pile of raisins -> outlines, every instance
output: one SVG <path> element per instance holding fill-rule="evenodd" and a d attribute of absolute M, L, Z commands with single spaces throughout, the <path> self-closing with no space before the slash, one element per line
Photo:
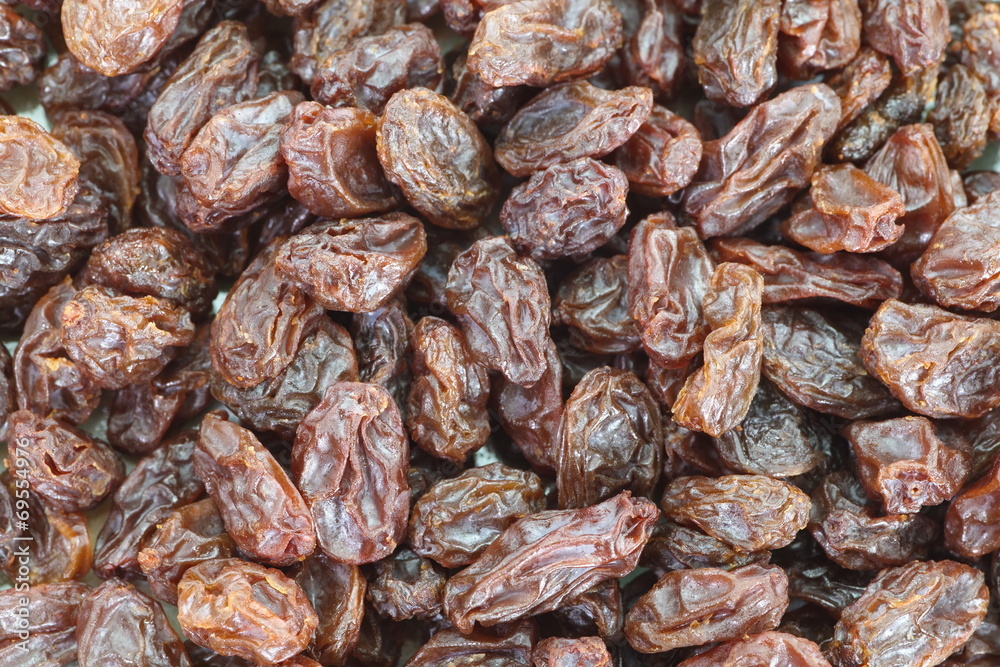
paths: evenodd
<path fill-rule="evenodd" d="M 0 5 L 0 91 L 36 92 L 50 130 L 0 104 L 0 330 L 13 354 L 0 347 L 0 437 L 7 445 L 0 500 L 0 667 L 317 667 L 985 667 L 1000 664 L 1000 244 L 1000 172 L 975 170 L 989 142 L 1000 139 L 1000 5 L 972 0 L 27 0 Z"/>

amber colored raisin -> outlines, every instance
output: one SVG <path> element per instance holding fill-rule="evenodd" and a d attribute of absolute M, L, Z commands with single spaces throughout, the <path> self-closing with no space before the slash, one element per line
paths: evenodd
<path fill-rule="evenodd" d="M 549 166 L 583 157 L 603 157 L 626 142 L 650 116 L 652 109 L 652 94 L 648 88 L 633 86 L 614 91 L 602 90 L 584 81 L 576 81 L 550 87 L 525 104 L 503 129 L 495 144 L 496 160 L 513 176 L 525 176 Z"/>
<path fill-rule="evenodd" d="M 63 213 L 73 201 L 79 188 L 78 179 L 81 163 L 65 145 L 32 120 L 21 116 L 0 116 L 0 162 L 3 166 L 0 181 L 0 213 L 19 216 L 35 220 L 52 218 Z"/>
<path fill-rule="evenodd" d="M 396 205 L 398 198 L 386 178 L 376 152 L 376 117 L 369 111 L 354 108 L 330 109 L 310 100 L 296 105 L 292 118 L 281 139 L 281 154 L 288 167 L 288 192 L 314 213 L 331 218 L 354 217 L 388 210 Z M 350 161 L 351 169 L 342 168 Z"/>
<path fill-rule="evenodd" d="M 379 159 L 389 180 L 401 188 L 409 203 L 432 223 L 451 229 L 470 229 L 479 225 L 491 211 L 498 195 L 499 175 L 491 148 L 473 121 L 445 97 L 425 88 L 398 91 L 392 96 L 377 124 L 377 149 Z"/>
<path fill-rule="evenodd" d="M 318 627 L 318 617 L 301 588 L 281 571 L 233 558 L 212 560 L 195 566 L 186 571 L 179 585 L 178 620 L 182 630 L 194 641 L 224 655 L 238 656 L 258 664 L 275 664 L 296 655 L 308 646 Z"/>

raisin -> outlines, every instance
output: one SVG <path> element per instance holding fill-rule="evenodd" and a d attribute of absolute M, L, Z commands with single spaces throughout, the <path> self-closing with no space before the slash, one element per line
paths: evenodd
<path fill-rule="evenodd" d="M 828 667 L 829 664 L 818 646 L 812 641 L 788 633 L 768 631 L 755 636 L 729 641 L 699 655 L 684 660 L 677 667 L 734 667 L 741 665 L 770 664 L 774 663 L 798 667 Z"/>
<path fill-rule="evenodd" d="M 873 667 L 896 664 L 927 666 L 938 664 L 969 638 L 986 614 L 988 595 L 982 572 L 950 560 L 913 563 L 885 570 L 871 583 L 860 599 L 845 609 L 836 626 L 834 638 L 827 652 L 838 667 L 869 665 Z M 898 627 L 913 627 L 918 624 L 925 629 L 906 642 L 898 642 Z"/>
<path fill-rule="evenodd" d="M 770 565 L 749 565 L 729 571 L 712 568 L 683 570 L 667 573 L 644 595 L 636 602 L 626 617 L 625 634 L 630 646 L 643 653 L 655 653 L 683 647 L 736 639 L 776 628 L 788 604 L 788 579 L 780 568 Z"/>
<path fill-rule="evenodd" d="M 538 667 L 611 667 L 612 659 L 603 640 L 598 637 L 589 637 L 574 639 L 552 637 L 541 641 L 535 646 L 532 654 L 533 666 Z"/>
<path fill-rule="evenodd" d="M 971 560 L 1000 549 L 1000 533 L 996 519 L 1000 508 L 1000 457 L 984 476 L 963 490 L 950 503 L 944 520 L 944 530 L 945 546 L 953 552 Z"/>
<path fill-rule="evenodd" d="M 445 589 L 444 612 L 460 632 L 471 633 L 476 622 L 487 626 L 556 609 L 570 596 L 604 581 L 624 576 L 634 569 L 658 515 L 655 505 L 644 499 L 633 499 L 627 491 L 613 498 L 585 509 L 540 512 L 521 519 L 510 526 L 484 551 L 474 563 L 449 579 Z"/>
<path fill-rule="evenodd" d="M 446 667 L 452 665 L 477 664 L 487 664 L 493 667 L 522 667 L 531 664 L 532 650 L 537 640 L 538 631 L 534 623 L 527 620 L 501 628 L 498 632 L 489 633 L 479 630 L 464 634 L 452 629 L 443 629 L 432 636 L 407 663 L 410 667 Z"/>
<path fill-rule="evenodd" d="M 641 564 L 648 567 L 661 576 L 667 572 L 686 569 L 715 568 L 730 570 L 752 564 L 767 565 L 772 554 L 766 550 L 747 552 L 737 550 L 724 542 L 697 529 L 662 520 L 657 526 L 643 553 Z"/>
<path fill-rule="evenodd" d="M 700 82 L 706 95 L 710 100 L 738 107 L 750 106 L 762 100 L 777 83 L 777 61 L 779 28 L 782 3 L 777 0 L 754 2 L 750 0 L 702 0 L 702 20 L 698 25 L 692 45 Z"/>
<path fill-rule="evenodd" d="M 440 614 L 445 576 L 431 561 L 418 555 L 409 549 L 403 548 L 391 556 L 380 561 L 373 566 L 374 576 L 367 589 L 366 598 L 382 617 L 398 621 L 414 618 L 426 620 Z"/>
<path fill-rule="evenodd" d="M 702 155 L 701 137 L 695 126 L 662 106 L 654 105 L 648 118 L 624 144 L 611 153 L 609 161 L 623 171 L 628 180 L 630 192 L 653 197 L 662 197 L 672 195 L 688 185 L 696 174 Z"/>
<path fill-rule="evenodd" d="M 170 623 L 160 604 L 128 583 L 117 579 L 112 579 L 93 590 L 80 606 L 77 625 L 78 659 L 80 667 L 96 667 L 131 664 L 166 665 L 173 667 L 185 667 L 190 664 L 182 641 Z"/>
<path fill-rule="evenodd" d="M 709 247 L 719 261 L 747 264 L 763 276 L 763 303 L 785 303 L 806 300 L 836 300 L 863 308 L 874 309 L 887 299 L 900 297 L 903 290 L 903 279 L 899 272 L 889 264 L 877 258 L 845 253 L 826 254 L 805 253 L 782 246 L 767 246 L 745 238 L 719 238 L 711 240 Z"/>
<path fill-rule="evenodd" d="M 494 410 L 493 416 L 519 449 L 521 453 L 537 471 L 545 473 L 554 471 L 556 467 L 558 432 L 564 409 L 562 385 L 562 365 L 555 342 L 549 341 L 545 358 L 545 369 L 540 379 L 528 387 L 511 382 L 501 375 L 495 376 L 491 396 L 491 405 Z"/>
<path fill-rule="evenodd" d="M 43 65 L 46 49 L 43 32 L 32 22 L 18 14 L 11 6 L 0 7 L 0 68 L 0 90 L 9 90 L 18 85 L 25 85 L 34 82 Z"/>
<path fill-rule="evenodd" d="M 935 132 L 949 165 L 956 169 L 965 169 L 982 154 L 986 144 L 991 112 L 988 105 L 987 94 L 981 82 L 969 68 L 960 64 L 950 68 L 938 83 L 936 104 L 926 119 L 934 126 Z"/>
<path fill-rule="evenodd" d="M 713 478 L 696 476 L 676 478 L 666 489 L 661 504 L 665 517 L 683 524 L 697 526 L 709 534 L 745 552 L 779 548 L 788 545 L 799 531 L 807 526 L 810 505 L 809 496 L 787 482 L 756 475 L 729 475 Z"/>
<path fill-rule="evenodd" d="M 644 346 L 652 361 L 665 368 L 679 368 L 685 366 L 700 350 L 709 330 L 702 313 L 702 302 L 708 292 L 714 266 L 694 228 L 677 228 L 671 215 L 647 217 L 630 234 L 628 257 L 628 300 Z"/>
<path fill-rule="evenodd" d="M 236 21 L 223 21 L 202 36 L 191 55 L 180 64 L 168 80 L 159 96 L 149 110 L 144 136 L 147 146 L 147 156 L 155 168 L 163 174 L 176 175 L 181 173 L 181 157 L 198 132 L 214 115 L 230 105 L 252 98 L 256 92 L 257 56 L 250 42 L 246 27 Z"/>
<path fill-rule="evenodd" d="M 292 454 L 292 473 L 315 521 L 319 548 L 332 560 L 357 564 L 377 561 L 389 555 L 405 535 L 409 508 L 409 492 L 406 475 L 409 447 L 399 410 L 390 394 L 376 384 L 341 382 L 328 387 L 321 402 L 305 417 L 298 428 Z"/>
<path fill-rule="evenodd" d="M 652 94 L 648 88 L 632 86 L 616 91 L 602 90 L 582 80 L 554 86 L 542 92 L 521 108 L 503 129 L 495 144 L 496 160 L 513 176 L 527 176 L 538 170 L 582 157 L 603 157 L 625 143 L 649 117 L 652 111 Z"/>
<path fill-rule="evenodd" d="M 79 291 L 63 306 L 61 316 L 61 339 L 68 356 L 88 372 L 99 386 L 109 389 L 120 389 L 130 384 L 150 380 L 168 364 L 180 348 L 190 344 L 195 332 L 188 311 L 165 300 L 150 296 L 138 297 L 123 295 L 105 287 L 89 286 Z"/>
<path fill-rule="evenodd" d="M 351 333 L 357 353 L 360 380 L 383 386 L 393 396 L 405 418 L 413 374 L 411 354 L 414 325 L 406 311 L 405 298 L 398 297 L 381 308 L 369 313 L 354 314 L 351 323 Z"/>
<path fill-rule="evenodd" d="M 627 255 L 617 255 L 610 258 L 595 258 L 582 265 L 562 281 L 553 299 L 553 323 L 568 327 L 570 344 L 580 349 L 597 354 L 612 354 L 632 352 L 640 346 L 641 340 L 629 306 L 628 295 Z"/>
<path fill-rule="evenodd" d="M 228 532 L 242 552 L 264 563 L 285 566 L 300 561 L 313 552 L 317 543 L 315 527 L 303 497 L 277 462 L 250 431 L 210 412 L 202 421 L 194 457 L 195 474 L 203 481 L 210 496 L 215 500 Z"/>
<path fill-rule="evenodd" d="M 424 88 L 397 91 L 388 102 L 377 124 L 377 150 L 379 159 L 389 180 L 401 188 L 409 203 L 432 223 L 451 229 L 470 229 L 479 225 L 492 209 L 498 195 L 499 175 L 490 147 L 473 121 L 445 97 Z"/>
<path fill-rule="evenodd" d="M 403 213 L 391 213 L 378 217 L 336 221 L 320 221 L 293 236 L 276 251 L 275 263 L 279 274 L 303 289 L 326 309 L 352 312 L 371 312 L 381 307 L 407 286 L 426 252 L 426 237 L 423 225 L 419 220 Z"/>
<path fill-rule="evenodd" d="M 365 610 L 364 602 L 367 583 L 358 566 L 332 562 L 318 552 L 304 561 L 295 576 L 295 581 L 304 593 L 317 614 L 319 621 L 315 635 L 309 646 L 308 653 L 326 665 L 342 665 L 359 642 Z"/>
<path fill-rule="evenodd" d="M 316 102 L 307 101 L 296 105 L 292 118 L 281 139 L 281 154 L 288 166 L 288 192 L 312 212 L 329 218 L 354 217 L 385 211 L 396 206 L 398 198 L 385 176 L 376 153 L 376 118 L 371 112 L 361 109 L 329 109 Z M 350 160 L 351 169 L 341 168 Z"/>
<path fill-rule="evenodd" d="M 447 288 L 448 307 L 458 320 L 474 359 L 488 368 L 499 371 L 511 382 L 529 387 L 539 380 L 545 372 L 551 310 L 547 287 L 541 270 L 533 260 L 519 256 L 507 237 L 491 237 L 477 242 L 469 249 L 456 257 L 448 275 Z"/>
<path fill-rule="evenodd" d="M 948 9 L 946 0 L 906 0 L 899 2 L 892 0 L 864 0 L 860 3 L 864 13 L 863 30 L 866 42 L 875 49 L 890 56 L 904 74 L 938 63 L 950 38 L 948 27 Z"/>
<path fill-rule="evenodd" d="M 1000 324 L 991 319 L 956 315 L 934 306 L 889 300 L 882 305 L 872 318 L 862 340 L 861 357 L 869 371 L 888 386 L 890 391 L 910 410 L 931 417 L 979 417 L 1000 404 L 1000 393 L 996 388 L 993 352 L 1000 344 Z"/>
<path fill-rule="evenodd" d="M 697 225 L 699 233 L 704 237 L 727 235 L 744 232 L 755 227 L 790 202 L 799 189 L 808 184 L 820 158 L 821 147 L 833 134 L 840 116 L 840 101 L 830 88 L 822 84 L 812 84 L 794 88 L 757 106 L 724 137 L 704 144 L 701 166 L 691 185 L 685 190 L 684 209 Z"/>
<path fill-rule="evenodd" d="M 825 477 L 814 492 L 812 512 L 809 522 L 809 531 L 831 560 L 843 567 L 854 570 L 868 570 L 904 564 L 913 559 L 925 556 L 930 544 L 935 538 L 936 526 L 934 521 L 924 515 L 882 515 L 883 511 L 868 499 L 861 484 L 848 472 L 837 472 Z"/>
<path fill-rule="evenodd" d="M 858 52 L 861 42 L 862 14 L 856 0 L 795 0 L 782 3 L 778 40 L 778 66 L 781 71 L 792 78 L 803 80 L 808 79 L 819 71 L 829 70 L 848 65 Z"/>
<path fill-rule="evenodd" d="M 933 423 L 924 417 L 904 417 L 880 422 L 857 421 L 845 427 L 844 434 L 851 446 L 855 458 L 858 477 L 870 496 L 880 499 L 888 512 L 894 514 L 915 514 L 924 506 L 936 505 L 952 498 L 968 478 L 971 459 L 970 453 L 952 443 L 943 442 L 940 435 L 936 434 Z"/>
<path fill-rule="evenodd" d="M 180 158 L 180 170 L 188 189 L 200 206 L 211 209 L 211 219 L 183 219 L 191 231 L 202 232 L 214 229 L 227 217 L 239 216 L 276 200 L 286 182 L 287 169 L 280 153 L 280 142 L 283 131 L 290 122 L 294 108 L 303 98 L 298 92 L 278 92 L 259 99 L 231 104 L 208 120 L 189 143 Z"/>
<path fill-rule="evenodd" d="M 623 21 L 627 38 L 625 46 L 618 52 L 621 60 L 619 75 L 627 84 L 646 86 L 653 90 L 655 98 L 661 101 L 668 101 L 677 95 L 686 79 L 686 71 L 690 64 L 684 49 L 684 36 L 685 26 L 680 9 L 671 0 L 645 0 L 641 3 L 635 2 L 637 11 L 641 4 L 643 12 L 635 29 L 631 31 L 627 21 Z M 692 168 L 697 169 L 697 159 Z"/>
<path fill-rule="evenodd" d="M 515 3 L 506 3 L 487 13 L 479 23 L 470 45 L 467 66 L 491 86 L 529 85 L 541 87 L 594 74 L 610 59 L 622 44 L 621 16 L 609 0 L 521 0 Z"/>
<path fill-rule="evenodd" d="M 141 459 L 114 494 L 106 521 L 97 537 L 94 558 L 94 571 L 106 580 L 115 577 L 129 579 L 138 577 L 141 572 L 138 554 L 141 547 L 171 511 L 195 501 L 205 491 L 205 486 L 195 474 L 193 460 L 197 438 L 192 431 L 168 442 L 147 457 Z"/>
<path fill-rule="evenodd" d="M 136 296 L 151 296 L 167 300 L 190 311 L 193 318 L 202 319 L 209 313 L 218 290 L 211 267 L 186 236 L 175 230 L 162 228 L 135 228 L 115 236 L 94 249 L 87 263 L 82 280 L 89 284 L 101 285 L 121 293 Z"/>
<path fill-rule="evenodd" d="M 21 471 L 18 475 L 29 482 L 32 492 L 37 495 L 50 507 L 66 512 L 78 512 L 94 508 L 117 488 L 125 477 L 124 463 L 106 444 L 92 438 L 79 429 L 49 417 L 41 417 L 26 410 L 19 410 L 10 415 L 8 426 L 9 430 L 10 461 L 15 462 Z"/>
<path fill-rule="evenodd" d="M 212 394 L 236 413 L 240 419 L 258 431 L 273 431 L 286 440 L 293 440 L 298 424 L 320 401 L 327 387 L 337 382 L 359 380 L 359 369 L 350 335 L 344 328 L 324 317 L 315 332 L 303 341 L 291 363 L 280 375 L 248 389 L 237 388 L 213 374 Z"/>
<path fill-rule="evenodd" d="M 892 70 L 887 58 L 868 46 L 862 46 L 854 57 L 839 71 L 829 77 L 828 82 L 841 100 L 841 117 L 837 129 L 842 129 L 852 122 L 885 92 L 892 81 Z"/>
<path fill-rule="evenodd" d="M 780 306 L 767 306 L 762 309 L 764 333 L 763 374 L 793 401 L 811 409 L 849 419 L 867 418 L 895 412 L 900 406 L 883 384 L 869 374 L 862 362 L 861 351 L 864 325 L 850 318 L 837 318 L 818 310 Z"/>
<path fill-rule="evenodd" d="M 628 184 L 624 173 L 615 167 L 587 158 L 580 158 L 570 162 L 551 166 L 532 175 L 528 181 L 515 187 L 501 209 L 500 220 L 515 246 L 524 253 L 537 260 L 553 259 L 565 256 L 582 256 L 604 245 L 625 223 L 627 214 L 626 199 Z"/>
<path fill-rule="evenodd" d="M 236 556 L 236 544 L 226 531 L 224 523 L 214 500 L 207 498 L 164 513 L 158 513 L 158 521 L 153 530 L 141 543 L 141 549 L 137 555 L 137 561 L 153 595 L 164 602 L 176 605 L 178 600 L 178 586 L 185 572 L 195 565 L 211 560 Z"/>
<path fill-rule="evenodd" d="M 432 455 L 460 464 L 464 462 L 469 452 L 479 448 L 485 443 L 490 433 L 489 420 L 486 405 L 489 395 L 489 380 L 486 369 L 473 360 L 461 332 L 448 322 L 429 315 L 419 321 L 413 333 L 413 368 L 414 380 L 411 386 L 407 406 L 407 426 L 411 437 L 416 444 Z"/>
<path fill-rule="evenodd" d="M 634 374 L 626 371 L 605 367 L 588 372 L 580 381 L 567 401 L 560 427 L 557 479 L 560 508 L 581 508 L 598 503 L 628 489 L 637 496 L 652 496 L 661 473 L 662 429 L 660 410 L 649 390 Z"/>
<path fill-rule="evenodd" d="M 759 383 L 763 348 L 761 303 L 764 281 L 755 269 L 738 264 L 724 262 L 716 267 L 703 302 L 704 319 L 711 330 L 705 338 L 703 349 L 704 365 L 689 376 L 673 404 L 673 419 L 678 425 L 717 437 L 737 427 L 747 414 Z"/>
<path fill-rule="evenodd" d="M 308 646 L 318 627 L 318 617 L 305 594 L 295 581 L 277 570 L 239 559 L 213 559 L 188 569 L 180 581 L 178 599 L 178 620 L 182 630 L 195 642 L 221 654 L 237 656 L 259 664 L 274 664 L 295 656 Z"/>
<path fill-rule="evenodd" d="M 370 111 L 377 116 L 382 114 L 390 98 L 398 91 L 419 87 L 435 90 L 441 85 L 443 69 L 441 50 L 430 28 L 420 24 L 409 24 L 390 28 L 383 34 L 357 38 L 341 51 L 333 53 L 321 63 L 311 88 L 313 98 L 323 104 L 335 107 L 356 107 Z"/>
<path fill-rule="evenodd" d="M 0 116 L 0 162 L 3 166 L 3 177 L 0 181 L 0 213 L 36 220 L 50 219 L 62 215 L 73 202 L 79 188 L 80 162 L 64 144 L 32 120 L 19 116 Z"/>

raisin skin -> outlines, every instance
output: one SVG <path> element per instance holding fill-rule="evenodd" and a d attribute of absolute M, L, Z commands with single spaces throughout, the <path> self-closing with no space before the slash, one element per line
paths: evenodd
<path fill-rule="evenodd" d="M 33 121 L 25 117 L 0 115 L 0 164 L 4 164 L 3 177 L 0 181 L 0 213 L 38 220 L 53 218 L 64 213 L 72 203 L 79 189 L 80 162 L 65 145 Z"/>
<path fill-rule="evenodd" d="M 507 237 L 492 237 L 478 241 L 469 249 L 456 257 L 449 272 L 447 286 L 448 307 L 458 320 L 474 359 L 488 368 L 499 371 L 511 382 L 530 387 L 545 373 L 551 309 L 548 291 L 542 271 L 533 260 L 519 256 Z"/>
<path fill-rule="evenodd" d="M 609 0 L 522 0 L 517 3 L 506 3 L 487 13 L 479 23 L 470 45 L 467 66 L 487 83 L 495 87 L 521 85 L 542 87 L 596 73 L 622 44 L 621 16 Z"/>
<path fill-rule="evenodd" d="M 615 167 L 587 158 L 581 158 L 570 162 L 551 166 L 532 175 L 528 181 L 515 187 L 501 209 L 500 220 L 515 246 L 522 252 L 537 260 L 553 259 L 565 256 L 582 256 L 602 246 L 622 228 L 627 218 L 626 196 L 629 187 L 624 174 Z"/>
<path fill-rule="evenodd" d="M 726 475 L 716 478 L 694 476 L 676 478 L 666 489 L 661 504 L 665 517 L 686 525 L 695 525 L 710 535 L 746 552 L 780 548 L 792 542 L 798 532 L 806 527 L 809 516 L 810 501 L 808 496 L 796 487 L 786 482 L 756 475 Z"/>
<path fill-rule="evenodd" d="M 574 389 L 566 404 L 560 429 L 557 476 L 560 508 L 581 508 L 596 504 L 624 490 L 629 490 L 637 496 L 652 496 L 661 473 L 662 425 L 659 407 L 645 385 L 631 372 L 605 367 L 588 372 Z"/>
<path fill-rule="evenodd" d="M 626 617 L 625 632 L 630 646 L 643 653 L 656 653 L 687 646 L 695 646 L 712 642 L 732 640 L 776 628 L 788 604 L 788 580 L 781 568 L 770 565 L 748 565 L 731 571 L 709 568 L 683 570 L 667 573 L 644 595 L 636 602 Z"/>
<path fill-rule="evenodd" d="M 977 76 L 968 68 L 959 64 L 951 67 L 938 83 L 936 104 L 926 118 L 934 127 L 935 132 L 949 165 L 956 169 L 963 170 L 982 154 L 986 145 L 991 113 L 986 91 Z"/>
<path fill-rule="evenodd" d="M 803 80 L 808 79 L 819 71 L 830 70 L 847 65 L 857 53 L 861 43 L 862 13 L 856 0 L 795 0 L 782 3 L 778 40 L 778 66 L 781 71 L 792 78 Z"/>
<path fill-rule="evenodd" d="M 195 473 L 204 483 L 209 495 L 215 500 L 227 530 L 241 551 L 264 563 L 285 567 L 302 560 L 314 551 L 317 544 L 316 530 L 303 497 L 274 458 L 250 431 L 224 419 L 214 412 L 203 417 L 194 458 Z"/>
<path fill-rule="evenodd" d="M 392 97 L 378 121 L 376 135 L 378 156 L 388 179 L 401 188 L 409 203 L 432 223 L 450 229 L 466 230 L 478 226 L 492 209 L 498 195 L 499 177 L 491 148 L 473 121 L 445 97 L 423 87 L 396 92 Z"/>
<path fill-rule="evenodd" d="M 329 218 L 356 217 L 385 211 L 394 207 L 399 199 L 386 178 L 378 159 L 376 148 L 376 117 L 369 111 L 351 108 L 331 109 L 310 100 L 296 105 L 292 118 L 281 139 L 281 154 L 288 167 L 288 192 L 315 214 Z M 353 166 L 349 171 L 340 168 L 349 160 Z"/>
<path fill-rule="evenodd" d="M 508 173 L 520 177 L 549 166 L 583 157 L 603 157 L 625 143 L 649 117 L 653 108 L 652 93 L 648 88 L 633 86 L 614 91 L 602 90 L 584 81 L 575 81 L 548 88 L 525 104 L 502 130 L 495 144 L 495 158 Z"/>
<path fill-rule="evenodd" d="M 532 650 L 537 640 L 538 630 L 532 621 L 522 621 L 500 628 L 496 631 L 471 630 L 464 634 L 454 629 L 444 629 L 434 634 L 417 652 L 407 664 L 411 667 L 445 667 L 452 665 L 483 663 L 500 667 L 510 667 L 531 665 Z"/>
<path fill-rule="evenodd" d="M 260 664 L 275 664 L 294 656 L 306 648 L 316 632 L 318 618 L 307 597 L 295 582 L 280 571 L 234 558 L 211 560 L 188 569 L 179 583 L 178 620 L 183 631 L 194 641 L 223 655 L 232 655 Z"/>
<path fill-rule="evenodd" d="M 331 560 L 357 564 L 373 562 L 389 556 L 405 535 L 409 509 L 409 491 L 406 474 L 409 445 L 398 407 L 389 393 L 376 384 L 341 382 L 328 387 L 322 401 L 304 418 L 297 431 L 292 453 L 292 473 L 315 521 L 319 547 Z"/>
<path fill-rule="evenodd" d="M 982 573 L 968 566 L 951 561 L 929 561 L 912 563 L 883 571 L 869 586 L 860 599 L 845 609 L 835 628 L 834 638 L 827 652 L 837 667 L 881 666 L 904 664 L 925 667 L 938 664 L 965 642 L 981 622 L 986 613 L 988 594 Z M 913 627 L 918 624 L 925 629 L 910 641 L 899 642 L 898 627 Z"/>

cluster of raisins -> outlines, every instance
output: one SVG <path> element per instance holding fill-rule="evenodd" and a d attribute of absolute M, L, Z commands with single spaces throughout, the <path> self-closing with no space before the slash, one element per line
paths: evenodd
<path fill-rule="evenodd" d="M 49 129 L 0 103 L 0 333 L 14 344 L 0 348 L 0 436 L 8 452 L 0 483 L 0 571 L 13 587 L 0 591 L 0 667 L 254 667 L 639 667 L 985 667 L 1000 662 L 1000 324 L 1000 176 L 974 167 L 990 141 L 1000 139 L 1000 5 L 968 0 L 27 0 L 0 6 L 0 91 L 37 92 Z"/>

